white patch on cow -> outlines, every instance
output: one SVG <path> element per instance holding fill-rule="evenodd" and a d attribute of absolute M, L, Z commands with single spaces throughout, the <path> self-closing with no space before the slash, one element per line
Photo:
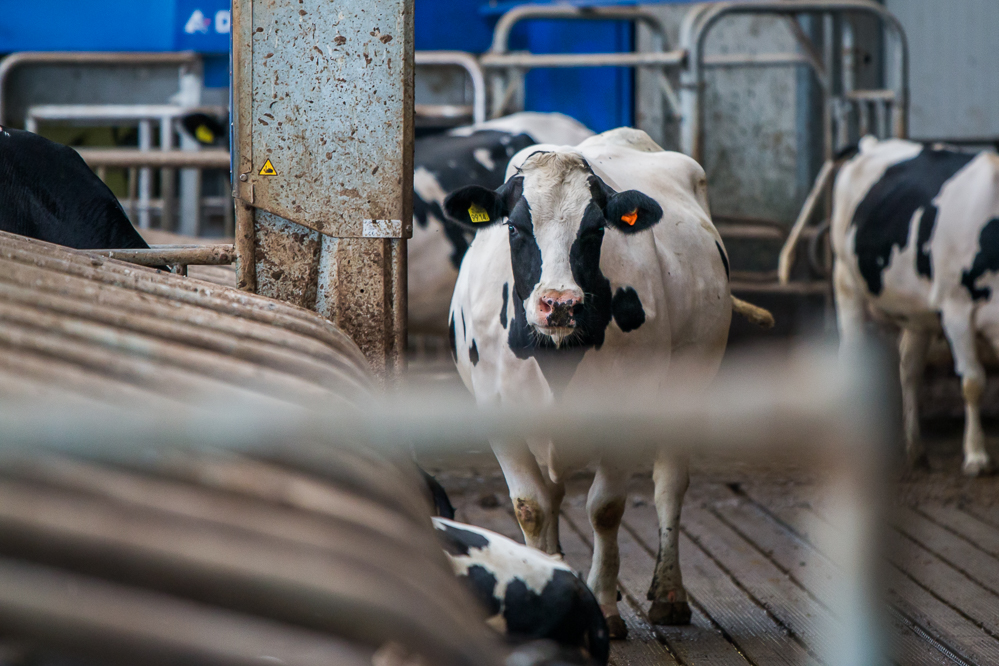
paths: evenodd
<path fill-rule="evenodd" d="M 526 302 L 528 321 L 539 327 L 541 322 L 534 320 L 535 311 L 533 304 L 547 291 L 582 291 L 573 276 L 569 260 L 571 247 L 575 240 L 585 211 L 592 200 L 587 178 L 592 174 L 585 161 L 579 154 L 568 152 L 534 152 L 520 165 L 520 173 L 523 177 L 523 196 L 530 207 L 534 236 L 542 256 L 542 271 L 540 279 Z M 567 332 L 548 328 L 550 335 L 558 347 Z"/>
<path fill-rule="evenodd" d="M 473 158 L 490 172 L 494 169 L 496 165 L 491 156 L 490 150 L 483 148 L 478 148 L 473 151 Z"/>
<path fill-rule="evenodd" d="M 414 190 L 424 202 L 434 202 L 442 206 L 447 194 L 441 186 L 435 175 L 423 167 L 419 167 L 414 172 L 413 184 Z"/>
<path fill-rule="evenodd" d="M 486 130 L 504 131 L 513 134 L 527 134 L 537 142 L 562 146 L 574 146 L 595 134 L 584 125 L 567 115 L 556 113 L 520 112 L 481 123 L 452 129 L 448 133 L 454 136 L 468 136 L 477 131 Z"/>
<path fill-rule="evenodd" d="M 555 557 L 519 543 L 497 533 L 470 525 L 459 523 L 442 518 L 433 517 L 435 528 L 443 530 L 443 526 L 450 526 L 456 529 L 475 533 L 485 538 L 490 543 L 484 548 L 470 548 L 468 556 L 447 554 L 456 575 L 464 577 L 472 566 L 479 565 L 496 577 L 497 583 L 493 595 L 502 601 L 505 597 L 506 590 L 509 584 L 518 579 L 524 582 L 527 588 L 540 595 L 557 570 L 565 571 L 575 575 L 571 568 Z"/>

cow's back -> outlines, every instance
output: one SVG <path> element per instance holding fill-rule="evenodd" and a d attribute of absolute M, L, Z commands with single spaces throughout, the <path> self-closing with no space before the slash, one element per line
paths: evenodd
<path fill-rule="evenodd" d="M 90 169 L 76 151 L 29 132 L 5 128 L 0 129 L 0 229 L 21 235 L 80 249 L 113 248 L 143 248 L 147 246 L 129 221 L 113 193 Z"/>
<path fill-rule="evenodd" d="M 844 165 L 835 181 L 832 238 L 836 261 L 842 268 L 841 275 L 849 275 L 854 287 L 869 298 L 877 309 L 890 316 L 912 316 L 936 312 L 946 298 L 972 298 L 975 290 L 966 284 L 965 272 L 971 271 L 979 253 L 999 252 L 987 228 L 999 214 L 999 158 L 989 153 L 967 153 L 901 140 L 878 141 L 869 137 L 861 141 L 859 153 Z M 974 276 L 988 282 L 995 274 Z"/>

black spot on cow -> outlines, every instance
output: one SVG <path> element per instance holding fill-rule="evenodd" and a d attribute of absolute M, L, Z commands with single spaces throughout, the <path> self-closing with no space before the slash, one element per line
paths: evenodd
<path fill-rule="evenodd" d="M 856 209 L 852 222 L 856 227 L 855 246 L 859 269 L 871 293 L 878 296 L 883 288 L 883 272 L 889 265 L 893 247 L 905 248 L 910 234 L 910 225 L 917 210 L 922 209 L 917 234 L 916 270 L 925 277 L 932 278 L 932 263 L 925 247 L 931 235 L 938 211 L 931 201 L 938 195 L 943 185 L 974 158 L 976 154 L 924 148 L 917 156 L 889 167 L 881 178 L 867 193 Z"/>
<path fill-rule="evenodd" d="M 424 168 L 436 178 L 443 191 L 450 192 L 469 185 L 479 185 L 493 190 L 503 184 L 507 164 L 514 153 L 537 142 L 527 134 L 513 135 L 507 132 L 491 130 L 480 130 L 468 136 L 434 135 L 421 138 L 414 142 L 414 168 Z M 446 237 L 453 248 L 449 258 L 454 267 L 458 268 L 474 236 L 474 232 L 464 228 L 447 218 L 437 201 L 426 202 L 414 192 L 413 213 L 417 225 L 426 228 L 430 214 L 442 223 Z M 475 152 L 487 149 L 493 168 L 474 159 Z"/>
<path fill-rule="evenodd" d="M 716 248 L 717 248 L 721 258 L 725 271 L 727 279 L 730 278 L 730 266 L 728 258 L 721 245 L 718 241 L 715 241 Z"/>
<path fill-rule="evenodd" d="M 507 584 L 503 611 L 508 633 L 514 636 L 532 639 L 548 638 L 563 644 L 574 645 L 585 645 L 593 659 L 602 664 L 607 662 L 609 651 L 609 639 L 605 619 L 592 593 L 581 580 L 568 571 L 557 570 L 539 594 L 530 589 L 521 579 L 515 579 Z"/>
<path fill-rule="evenodd" d="M 473 366 L 476 366 L 479 361 L 479 354 L 477 348 L 474 338 L 471 345 L 469 348 L 469 359 Z"/>
<path fill-rule="evenodd" d="M 962 283 L 968 290 L 973 300 L 979 300 L 990 299 L 992 291 L 990 287 L 977 287 L 975 284 L 978 279 L 987 272 L 999 271 L 999 218 L 992 218 L 983 228 L 979 237 L 979 249 L 970 268 L 962 272 Z"/>
<path fill-rule="evenodd" d="M 113 193 L 94 173 L 75 150 L 30 132 L 2 127 L 0 131 L 0 230 L 78 249 L 129 248 L 145 248 L 149 247 L 130 222 Z"/>
<path fill-rule="evenodd" d="M 499 614 L 501 607 L 501 601 L 495 594 L 497 579 L 491 572 L 479 565 L 471 565 L 464 576 L 458 578 L 487 612 L 489 617 Z"/>
<path fill-rule="evenodd" d="M 421 467 L 417 464 L 417 468 L 423 479 L 431 498 L 437 516 L 453 520 L 455 516 L 455 511 L 445 490 L 438 481 Z"/>
<path fill-rule="evenodd" d="M 613 317 L 619 328 L 626 333 L 638 328 L 646 321 L 646 315 L 637 292 L 630 286 L 617 289 L 612 301 L 612 309 Z"/>
<path fill-rule="evenodd" d="M 470 549 L 483 549 L 489 546 L 489 540 L 479 533 L 458 528 L 451 525 L 435 521 L 435 532 L 444 550 L 454 556 L 468 556 Z"/>
<path fill-rule="evenodd" d="M 508 318 L 507 314 L 509 293 L 509 283 L 504 282 L 502 293 L 502 304 L 499 316 L 501 325 L 506 330 L 508 323 Z"/>
<path fill-rule="evenodd" d="M 449 346 L 453 361 L 457 364 L 456 341 L 456 334 L 454 314 L 452 312 L 450 319 L 448 329 Z"/>

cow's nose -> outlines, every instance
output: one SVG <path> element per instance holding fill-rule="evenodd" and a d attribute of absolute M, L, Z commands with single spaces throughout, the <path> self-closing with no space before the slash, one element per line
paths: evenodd
<path fill-rule="evenodd" d="M 577 308 L 582 302 L 583 296 L 580 292 L 572 290 L 559 291 L 549 290 L 541 294 L 538 305 L 539 313 L 548 326 L 555 327 L 569 327 L 575 325 L 574 316 Z"/>

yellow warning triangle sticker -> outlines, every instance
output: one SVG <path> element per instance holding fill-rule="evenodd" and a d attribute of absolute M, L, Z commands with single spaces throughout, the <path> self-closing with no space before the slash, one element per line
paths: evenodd
<path fill-rule="evenodd" d="M 266 176 L 273 176 L 277 175 L 277 172 L 270 160 L 268 158 L 262 167 L 259 172 L 259 175 Z"/>

